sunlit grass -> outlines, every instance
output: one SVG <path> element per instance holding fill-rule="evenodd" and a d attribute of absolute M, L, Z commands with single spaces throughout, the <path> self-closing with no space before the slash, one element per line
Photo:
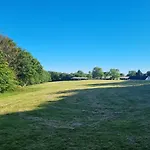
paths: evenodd
<path fill-rule="evenodd" d="M 54 101 L 60 100 L 59 96 L 67 96 L 71 95 L 71 93 L 59 94 L 57 92 L 65 91 L 70 90 L 78 89 L 97 88 L 97 87 L 92 86 L 94 87 L 87 86 L 88 84 L 109 83 L 113 81 L 75 81 L 73 82 L 54 82 L 37 85 L 21 88 L 16 92 L 10 92 L 3 94 L 0 95 L 0 105 L 1 109 L 0 110 L 0 114 L 2 114 L 15 112 L 37 109 L 35 108 L 44 102 L 45 102 L 49 100 Z M 120 81 L 115 81 L 113 82 L 117 83 Z M 102 86 L 101 88 L 105 87 L 106 86 Z"/>

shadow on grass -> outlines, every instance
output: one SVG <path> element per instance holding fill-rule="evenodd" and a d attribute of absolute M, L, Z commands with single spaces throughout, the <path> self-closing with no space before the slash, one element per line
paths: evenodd
<path fill-rule="evenodd" d="M 144 85 L 136 85 L 131 87 L 129 82 L 119 83 L 127 85 L 124 87 L 115 87 L 87 89 L 66 91 L 59 93 L 57 93 L 60 100 L 55 102 L 51 100 L 41 105 L 35 110 L 3 115 L 0 116 L 0 149 L 9 150 L 13 149 L 18 150 L 39 150 L 43 149 L 46 150 L 66 150 L 70 149 L 91 150 L 108 149 L 108 150 L 131 149 L 141 150 L 142 149 L 150 149 L 150 104 L 150 86 L 148 82 Z M 68 96 L 64 94 L 70 94 Z"/>
<path fill-rule="evenodd" d="M 110 82 L 107 83 L 108 82 L 104 83 L 92 84 L 87 84 L 84 86 L 92 86 L 90 87 L 97 86 L 136 86 L 145 85 L 149 85 L 150 84 L 149 81 L 142 80 L 144 81 L 138 80 L 130 80 L 124 81 L 118 82 L 120 81 L 111 82 L 109 80 L 105 80 Z"/>

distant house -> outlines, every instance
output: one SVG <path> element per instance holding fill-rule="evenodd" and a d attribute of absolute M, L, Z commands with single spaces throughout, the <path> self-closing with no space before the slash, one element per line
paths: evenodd
<path fill-rule="evenodd" d="M 88 80 L 88 78 L 86 77 L 72 77 L 71 80 Z"/>
<path fill-rule="evenodd" d="M 148 77 L 144 80 L 150 80 L 150 76 L 146 76 Z"/>
<path fill-rule="evenodd" d="M 105 77 L 100 78 L 103 80 L 111 80 L 111 76 L 107 76 Z"/>
<path fill-rule="evenodd" d="M 127 76 L 123 77 L 120 77 L 120 80 L 129 80 L 129 77 Z"/>

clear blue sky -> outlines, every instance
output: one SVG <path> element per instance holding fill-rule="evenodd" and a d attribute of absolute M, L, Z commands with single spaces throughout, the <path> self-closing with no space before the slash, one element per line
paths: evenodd
<path fill-rule="evenodd" d="M 111 68 L 118 68 L 123 72 L 127 72 L 127 70 L 140 69 L 143 71 L 150 70 L 150 4 L 150 0 L 22 0 L 13 0 L 11 1 L 1 1 L 0 6 L 0 33 L 1 33 L 10 37 L 20 46 L 26 49 L 41 62 L 45 69 L 66 72 L 74 72 L 80 69 L 87 72 L 96 66 L 102 67 L 105 71 Z"/>

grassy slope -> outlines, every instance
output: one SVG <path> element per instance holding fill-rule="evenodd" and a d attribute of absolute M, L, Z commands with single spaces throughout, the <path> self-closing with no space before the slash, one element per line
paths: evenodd
<path fill-rule="evenodd" d="M 18 92 L 1 94 L 0 97 L 0 150 L 39 150 L 43 149 L 58 150 L 75 149 L 86 150 L 107 149 L 111 150 L 126 149 L 150 149 L 150 86 L 150 82 L 134 82 L 129 81 L 125 82 L 115 81 L 76 81 L 74 82 L 58 82 L 32 86 L 26 88 Z"/>

